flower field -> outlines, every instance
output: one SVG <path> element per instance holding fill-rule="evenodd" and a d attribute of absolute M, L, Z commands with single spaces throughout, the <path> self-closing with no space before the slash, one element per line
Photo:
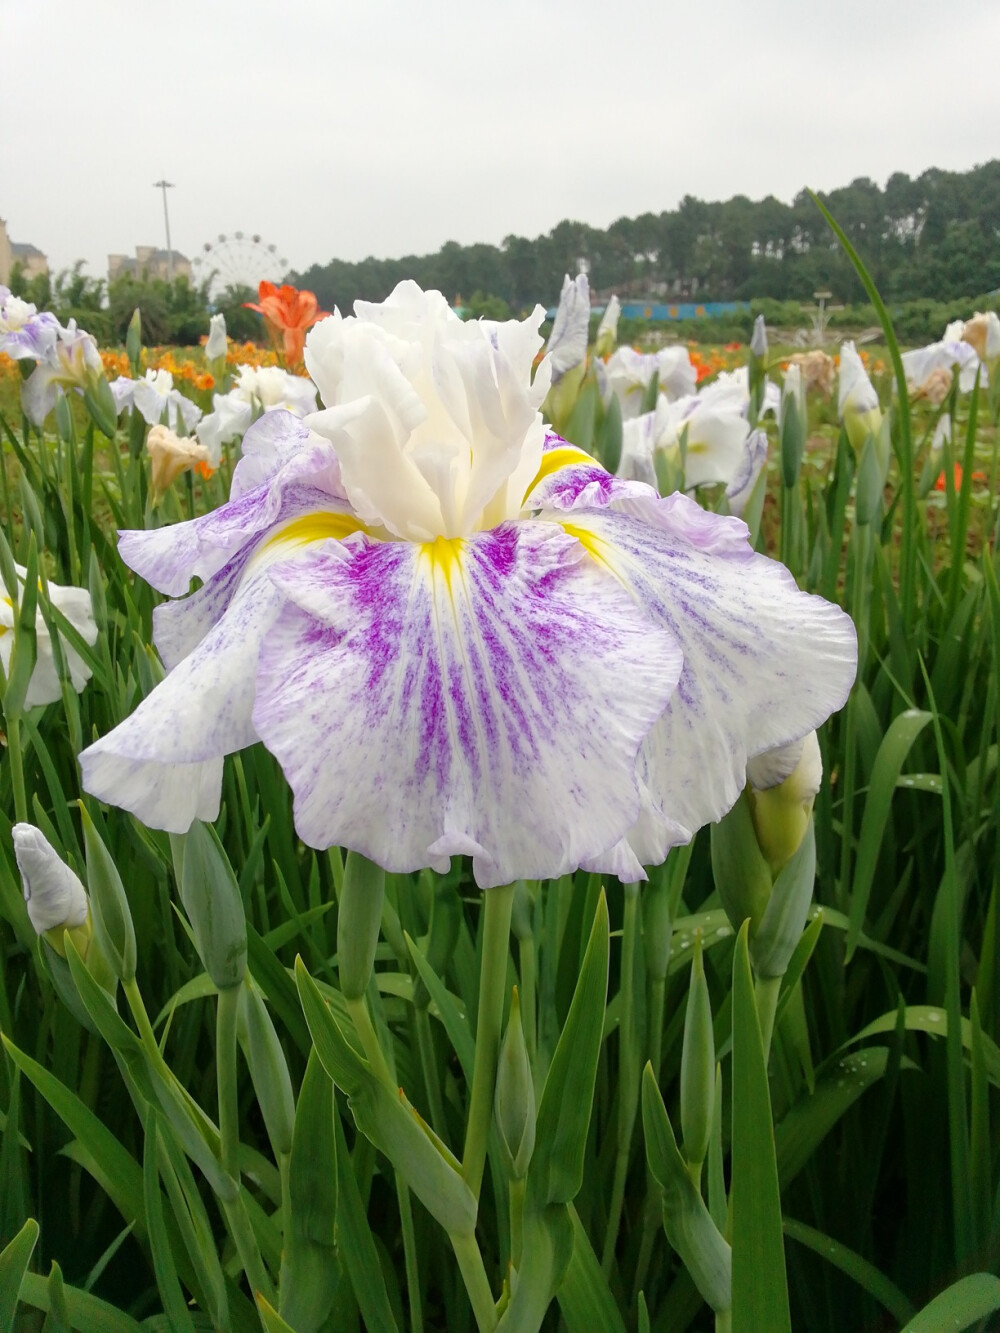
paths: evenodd
<path fill-rule="evenodd" d="M 259 302 L 272 350 L 232 343 L 216 315 L 201 350 L 143 347 L 140 311 L 121 350 L 0 290 L 0 649 L 3 752 L 0 781 L 0 1330 L 353 1332 L 357 1330 L 792 1331 L 985 1329 L 1000 1310 L 1000 944 L 1000 588 L 997 565 L 1000 320 L 970 311 L 931 345 L 902 351 L 866 271 L 847 246 L 883 323 L 878 344 L 806 349 L 779 344 L 759 319 L 750 345 L 619 347 L 617 301 L 593 313 L 586 277 L 568 278 L 547 339 L 540 307 L 519 321 L 460 321 L 440 294 L 403 281 L 385 301 L 327 315 L 310 293 L 262 283 Z"/>

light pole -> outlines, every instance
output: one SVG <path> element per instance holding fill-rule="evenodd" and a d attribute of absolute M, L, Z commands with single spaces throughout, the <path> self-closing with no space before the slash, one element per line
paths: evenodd
<path fill-rule="evenodd" d="M 173 259 L 170 236 L 168 208 L 166 192 L 168 188 L 174 188 L 174 184 L 163 179 L 153 184 L 155 188 L 162 189 L 166 233 L 168 281 L 172 286 L 173 276 Z"/>

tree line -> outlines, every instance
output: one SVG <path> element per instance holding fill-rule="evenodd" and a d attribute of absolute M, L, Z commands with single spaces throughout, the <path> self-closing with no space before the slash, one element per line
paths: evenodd
<path fill-rule="evenodd" d="M 754 202 L 742 194 L 724 202 L 707 202 L 686 195 L 676 209 L 617 220 L 604 230 L 566 219 L 536 239 L 509 234 L 500 245 L 445 243 L 436 254 L 349 262 L 335 259 L 292 276 L 293 283 L 313 290 L 324 308 L 350 311 L 355 299 L 382 300 L 402 278 L 409 277 L 465 304 L 503 303 L 512 310 L 557 302 L 564 273 L 575 273 L 584 259 L 594 292 L 707 301 L 742 299 L 810 301 L 817 290 L 829 290 L 837 302 L 863 301 L 865 295 L 851 266 L 805 189 L 789 205 L 772 196 Z M 1000 286 L 1000 159 L 960 173 L 930 168 L 915 179 L 900 171 L 890 176 L 884 188 L 864 177 L 821 197 L 862 255 L 885 298 L 894 301 L 972 297 Z"/>

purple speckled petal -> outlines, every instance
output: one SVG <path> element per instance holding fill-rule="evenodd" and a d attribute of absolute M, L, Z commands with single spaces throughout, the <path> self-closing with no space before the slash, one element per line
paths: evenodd
<path fill-rule="evenodd" d="M 684 497 L 669 497 L 647 511 L 647 522 L 617 511 L 575 511 L 565 528 L 576 533 L 598 564 L 615 572 L 650 621 L 667 629 L 682 646 L 684 665 L 677 690 L 642 746 L 639 767 L 643 783 L 643 811 L 628 840 L 641 863 L 660 863 L 671 846 L 688 841 L 702 825 L 719 819 L 734 804 L 745 783 L 748 757 L 806 735 L 843 704 L 856 675 L 856 634 L 852 621 L 840 608 L 799 590 L 787 569 L 736 540 L 743 523 L 705 513 Z"/>
<path fill-rule="evenodd" d="M 362 852 L 392 871 L 446 867 L 451 854 L 471 852 L 476 880 L 484 888 L 516 879 L 558 876 L 585 862 L 598 864 L 634 822 L 640 809 L 634 757 L 671 695 L 682 663 L 672 635 L 653 626 L 620 586 L 555 524 L 514 522 L 455 543 L 374 542 L 364 538 L 316 546 L 270 573 L 290 599 L 262 650 L 253 720 L 258 734 L 281 762 L 295 795 L 295 827 L 306 842 L 319 848 L 337 843 Z"/>
<path fill-rule="evenodd" d="M 580 507 L 604 507 L 616 501 L 631 499 L 656 498 L 657 493 L 654 488 L 641 483 L 613 476 L 591 456 L 548 429 L 544 441 L 541 468 L 525 493 L 523 507 L 525 512 L 541 509 L 568 510 Z"/>
<path fill-rule="evenodd" d="M 149 826 L 173 832 L 185 832 L 193 819 L 213 819 L 218 815 L 223 756 L 258 740 L 251 721 L 255 679 L 254 664 L 262 643 L 285 601 L 264 568 L 245 578 L 220 619 L 207 632 L 191 653 L 176 665 L 127 719 L 79 755 L 84 789 L 101 799 L 129 810 Z"/>
<path fill-rule="evenodd" d="M 274 480 L 284 469 L 292 467 L 292 475 L 315 475 L 316 484 L 337 498 L 347 500 L 340 479 L 339 463 L 330 444 L 310 431 L 298 416 L 283 408 L 275 408 L 267 411 L 245 431 L 242 442 L 242 456 L 234 471 L 230 499 L 235 500 L 265 483 Z"/>

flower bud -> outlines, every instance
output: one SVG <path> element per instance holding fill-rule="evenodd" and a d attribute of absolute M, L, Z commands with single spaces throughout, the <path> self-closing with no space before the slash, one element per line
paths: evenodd
<path fill-rule="evenodd" d="M 752 934 L 762 919 L 770 896 L 773 881 L 771 870 L 760 849 L 750 810 L 746 789 L 730 811 L 718 823 L 711 825 L 710 840 L 713 875 L 722 905 L 735 931 L 739 930 L 744 920 L 750 919 Z"/>
<path fill-rule="evenodd" d="M 853 342 L 849 341 L 841 346 L 839 378 L 839 413 L 851 444 L 857 454 L 861 451 L 869 435 L 878 436 L 882 422 L 882 415 L 876 393 Z"/>
<path fill-rule="evenodd" d="M 514 986 L 508 1022 L 499 1055 L 494 1108 L 499 1136 L 509 1172 L 514 1179 L 522 1179 L 527 1173 L 535 1142 L 536 1110 L 532 1073 L 521 1022 L 518 992 Z"/>
<path fill-rule="evenodd" d="M 92 894 L 96 934 L 104 956 L 119 979 L 129 983 L 135 976 L 137 951 L 134 927 L 126 894 L 116 867 L 85 806 L 81 802 L 80 809 L 84 833 L 89 888 Z"/>
<path fill-rule="evenodd" d="M 208 362 L 212 362 L 226 357 L 228 341 L 224 313 L 218 313 L 210 316 L 210 329 L 205 348 L 205 357 Z"/>
<path fill-rule="evenodd" d="M 141 319 L 141 311 L 137 306 L 130 320 L 126 335 L 125 346 L 132 373 L 135 378 L 139 375 L 141 368 L 142 338 Z"/>
<path fill-rule="evenodd" d="M 621 306 L 617 295 L 613 294 L 610 298 L 598 326 L 595 341 L 595 352 L 598 357 L 605 358 L 613 352 L 617 343 L 617 331 L 621 310 Z"/>
<path fill-rule="evenodd" d="M 796 485 L 804 449 L 808 423 L 805 385 L 800 366 L 792 364 L 786 371 L 782 388 L 780 412 L 780 431 L 782 478 L 786 488 L 791 489 Z"/>
<path fill-rule="evenodd" d="M 80 955 L 86 959 L 92 932 L 88 897 L 81 880 L 60 857 L 39 828 L 27 823 L 16 823 L 11 831 L 15 857 L 21 876 L 27 912 L 36 933 L 45 936 L 49 945 L 64 956 L 63 930 L 71 930 Z"/>
<path fill-rule="evenodd" d="M 703 963 L 701 935 L 700 930 L 696 936 L 685 1018 L 680 1077 L 680 1109 L 684 1156 L 689 1166 L 699 1169 L 707 1154 L 713 1119 L 715 1084 L 715 1051 L 711 1004 Z"/>
<path fill-rule="evenodd" d="M 750 350 L 753 356 L 761 361 L 765 360 L 768 354 L 768 343 L 765 320 L 763 315 L 758 315 L 755 320 L 750 345 Z"/>
<path fill-rule="evenodd" d="M 246 1031 L 245 1053 L 253 1085 L 272 1147 L 277 1156 L 292 1151 L 295 1116 L 295 1103 L 288 1069 L 278 1036 L 260 993 L 252 984 L 243 989 L 242 1000 Z"/>
<path fill-rule="evenodd" d="M 822 759 L 816 732 L 812 731 L 802 740 L 764 753 L 748 761 L 749 807 L 759 846 L 773 873 L 777 874 L 800 846 L 811 818 L 814 801 L 822 780 Z"/>
<path fill-rule="evenodd" d="M 195 821 L 186 835 L 170 835 L 176 878 L 181 899 L 192 928 L 198 953 L 207 972 L 218 989 L 222 990 L 241 984 L 246 970 L 247 938 L 245 911 L 234 872 L 214 830 L 210 825 Z"/>

